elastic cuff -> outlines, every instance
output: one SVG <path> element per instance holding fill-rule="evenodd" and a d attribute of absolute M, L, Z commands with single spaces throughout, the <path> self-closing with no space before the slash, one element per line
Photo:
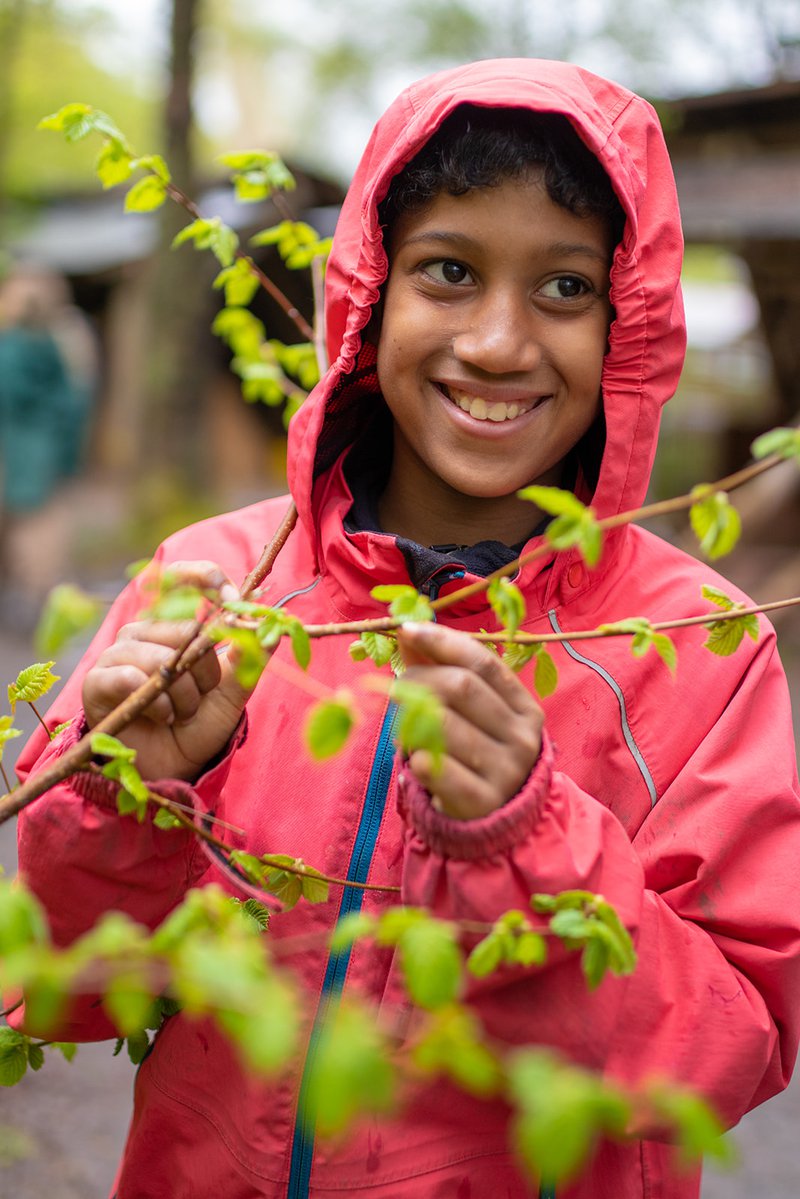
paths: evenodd
<path fill-rule="evenodd" d="M 248 719 L 245 711 L 226 747 L 214 760 L 209 767 L 194 783 L 172 778 L 146 781 L 149 788 L 165 798 L 177 801 L 203 813 L 213 809 L 230 768 L 231 756 L 245 740 L 248 730 Z M 100 807 L 116 811 L 119 784 L 92 771 L 78 771 L 66 781 L 77 794 Z M 68 728 L 62 733 L 59 748 L 63 753 L 89 732 L 84 713 L 80 712 Z"/>
<path fill-rule="evenodd" d="M 402 771 L 398 779 L 398 809 L 409 828 L 419 836 L 430 850 L 442 856 L 463 860 L 476 860 L 508 852 L 530 834 L 540 819 L 544 803 L 549 793 L 554 761 L 554 749 L 549 737 L 543 731 L 541 752 L 534 767 L 520 791 L 507 803 L 487 816 L 471 820 L 458 820 L 439 812 L 432 806 L 430 794 L 417 781 L 409 771 Z"/>

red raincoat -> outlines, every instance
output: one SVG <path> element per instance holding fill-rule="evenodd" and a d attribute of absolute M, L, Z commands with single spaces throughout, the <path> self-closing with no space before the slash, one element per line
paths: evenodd
<path fill-rule="evenodd" d="M 389 718 L 373 697 L 341 756 L 319 765 L 302 749 L 301 728 L 312 698 L 270 666 L 248 705 L 248 724 L 225 759 L 197 783 L 198 802 L 246 831 L 249 851 L 294 853 L 328 874 L 401 885 L 403 902 L 429 906 L 438 917 L 491 921 L 535 892 L 587 887 L 614 903 L 637 942 L 638 969 L 587 994 L 576 955 L 558 956 L 545 968 L 506 970 L 473 984 L 469 998 L 490 1032 L 508 1043 L 553 1045 L 578 1062 L 630 1082 L 661 1073 L 699 1090 L 729 1123 L 786 1085 L 795 1056 L 800 988 L 800 908 L 795 900 L 800 818 L 788 696 L 772 630 L 762 617 L 759 637 L 725 659 L 708 653 L 700 626 L 677 631 L 678 666 L 674 678 L 653 652 L 636 661 L 626 637 L 555 645 L 560 682 L 546 703 L 546 743 L 540 760 L 520 794 L 486 818 L 461 823 L 436 812 L 420 787 L 397 777 Z M 638 506 L 645 495 L 662 405 L 676 388 L 685 346 L 679 279 L 682 243 L 673 179 L 658 120 L 641 98 L 571 65 L 508 59 L 443 72 L 408 89 L 377 125 L 344 206 L 329 271 L 327 321 L 332 368 L 291 425 L 289 479 L 301 519 L 268 580 L 266 598 L 313 622 L 378 616 L 384 610 L 368 594 L 376 582 L 408 582 L 405 561 L 392 536 L 342 528 L 351 500 L 341 461 L 366 410 L 376 403 L 374 371 L 360 338 L 387 268 L 375 210 L 389 180 L 461 101 L 564 112 L 609 173 L 628 219 L 612 270 L 613 325 L 602 378 L 607 438 L 593 505 L 601 517 Z M 224 1040 L 209 1027 L 177 1016 L 167 1022 L 137 1076 L 133 1122 L 118 1181 L 118 1199 L 241 1199 L 366 1194 L 384 1199 L 474 1199 L 533 1196 L 507 1145 L 507 1110 L 440 1083 L 418 1089 L 399 1119 L 367 1120 L 343 1146 L 318 1142 L 295 1123 L 304 1066 L 274 1086 L 244 1078 Z M 222 877 L 192 836 L 117 818 L 104 784 L 86 778 L 53 789 L 20 818 L 20 871 L 47 907 L 57 940 L 66 944 L 110 908 L 121 907 L 149 926 L 161 921 L 190 885 Z M 709 569 L 637 527 L 609 534 L 600 565 L 589 573 L 573 551 L 539 560 L 520 571 L 529 632 L 576 631 L 637 614 L 658 621 L 705 612 L 701 584 L 728 585 Z M 559 1199 L 690 1199 L 698 1194 L 698 1173 L 675 1174 L 666 1145 L 656 1140 L 602 1145 L 585 1177 L 559 1192 Z M 314 1045 L 321 1019 L 341 989 L 366 995 L 389 1011 L 402 1001 L 391 953 L 362 943 L 347 956 L 311 949 L 296 964 L 309 1004 L 307 1036 Z M 235 579 L 245 576 L 286 510 L 280 499 L 186 529 L 161 547 L 161 560 L 213 559 Z M 341 911 L 381 909 L 391 897 L 351 890 L 272 918 L 272 938 L 331 928 Z M 326 683 L 350 685 L 373 665 L 352 663 L 345 638 L 316 642 L 309 674 Z M 90 663 L 141 606 L 135 583 L 121 596 L 85 659 Z M 455 629 L 496 628 L 482 594 L 441 613 Z M 114 1035 L 98 1007 L 85 1004 L 60 1035 L 82 1040 Z M 77 734 L 68 731 L 49 746 L 37 735 L 22 760 L 23 775 L 37 770 Z M 52 723 L 76 715 L 84 663 L 53 706 Z"/>

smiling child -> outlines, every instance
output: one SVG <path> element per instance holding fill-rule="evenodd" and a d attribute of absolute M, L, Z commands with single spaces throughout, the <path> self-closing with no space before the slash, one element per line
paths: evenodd
<path fill-rule="evenodd" d="M 552 1046 L 574 1061 L 628 1083 L 663 1074 L 703 1094 L 728 1125 L 787 1084 L 796 1051 L 800 986 L 800 919 L 795 880 L 800 851 L 800 808 L 787 689 L 768 622 L 730 658 L 709 654 L 701 627 L 677 629 L 675 676 L 654 653 L 634 660 L 627 637 L 572 641 L 569 634 L 634 615 L 667 621 L 704 612 L 703 583 L 743 596 L 712 571 L 637 526 L 609 531 L 598 567 L 589 571 L 576 550 L 547 553 L 517 570 L 529 633 L 557 633 L 558 690 L 540 705 L 529 674 L 518 675 L 466 633 L 498 628 L 484 593 L 466 596 L 401 636 L 409 677 L 427 683 L 443 700 L 447 751 L 439 773 L 423 751 L 395 761 L 392 706 L 367 705 L 342 755 L 322 765 L 308 760 L 300 739 L 309 696 L 270 665 L 252 694 L 242 689 L 226 656 L 208 655 L 124 733 L 143 774 L 167 795 L 185 779 L 197 805 L 246 830 L 244 849 L 297 855 L 331 876 L 401 887 L 401 899 L 446 919 L 492 922 L 511 907 L 528 911 L 531 893 L 580 888 L 604 894 L 636 940 L 637 971 L 587 992 L 576 954 L 474 980 L 466 997 L 490 1035 L 505 1043 Z M 571 65 L 531 60 L 483 61 L 425 79 L 402 94 L 377 125 L 343 206 L 328 272 L 326 320 L 332 366 L 289 428 L 289 483 L 300 517 L 269 578 L 263 599 L 313 623 L 371 618 L 385 611 L 369 594 L 376 584 L 409 584 L 442 598 L 542 543 L 545 518 L 516 492 L 533 482 L 567 487 L 606 518 L 643 502 L 662 408 L 678 384 L 685 342 L 679 284 L 682 241 L 673 179 L 657 116 L 631 92 Z M 301 1109 L 312 1050 L 341 993 L 361 995 L 392 1014 L 405 1002 L 391 954 L 368 942 L 334 955 L 319 945 L 296 962 L 310 1005 L 303 1044 L 311 1051 L 290 1075 L 269 1085 L 244 1077 L 223 1037 L 208 1023 L 170 1017 L 137 1075 L 133 1121 L 115 1189 L 116 1199 L 330 1199 L 353 1194 L 385 1199 L 521 1199 L 539 1194 L 509 1149 L 507 1108 L 439 1081 L 418 1083 L 397 1116 L 365 1121 L 345 1143 L 319 1143 Z M 32 805 L 20 819 L 20 871 L 48 909 L 57 941 L 67 944 L 111 907 L 154 927 L 193 885 L 238 879 L 189 835 L 118 818 L 112 784 L 79 774 Z M 38 734 L 22 762 L 26 774 L 60 753 L 170 657 L 186 627 L 143 621 L 137 583 L 125 590 L 51 714 L 51 723 L 78 717 L 51 745 Z M 156 554 L 188 578 L 215 584 L 244 577 L 286 513 L 285 497 L 202 523 L 173 536 Z M 640 1140 L 600 1144 L 590 1168 L 557 1199 L 697 1199 L 700 1171 L 677 1172 L 660 1129 L 643 1129 Z M 348 911 L 383 911 L 393 896 L 349 888 L 326 904 L 274 915 L 270 938 L 325 933 Z M 373 665 L 352 662 L 344 638 L 317 641 L 309 674 L 330 687 L 353 686 Z M 115 1035 L 97 1003 L 76 1004 L 65 1040 Z"/>

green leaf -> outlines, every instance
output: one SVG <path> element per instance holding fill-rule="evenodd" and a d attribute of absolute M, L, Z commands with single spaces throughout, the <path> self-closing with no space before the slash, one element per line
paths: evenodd
<path fill-rule="evenodd" d="M 25 702 L 32 703 L 36 701 L 49 691 L 55 683 L 59 681 L 60 676 L 54 675 L 51 668 L 56 664 L 53 660 L 45 663 L 35 663 L 20 671 L 15 681 L 8 685 L 8 697 L 12 712 L 15 713 L 17 702 Z"/>
<path fill-rule="evenodd" d="M 198 611 L 206 597 L 202 590 L 191 585 L 173 584 L 166 575 L 162 582 L 161 592 L 147 610 L 146 615 L 148 619 L 169 622 L 193 621 L 198 617 Z"/>
<path fill-rule="evenodd" d="M 536 644 L 530 643 L 525 644 L 509 642 L 504 645 L 502 656 L 507 666 L 516 673 L 522 670 L 525 665 L 534 658 L 538 656 L 539 648 Z"/>
<path fill-rule="evenodd" d="M 512 1055 L 508 1063 L 509 1085 L 518 1110 L 512 1126 L 512 1137 L 518 1152 L 532 1176 L 546 1180 L 550 1184 L 567 1183 L 580 1172 L 596 1142 L 605 1132 L 620 1135 L 630 1117 L 630 1103 L 622 1093 L 589 1072 L 564 1064 L 548 1051 L 522 1050 Z"/>
<path fill-rule="evenodd" d="M 306 670 L 311 661 L 311 642 L 308 634 L 299 620 L 293 619 L 289 626 L 289 636 L 295 660 L 302 670 Z"/>
<path fill-rule="evenodd" d="M 164 159 L 161 155 L 156 154 L 140 157 L 134 160 L 132 164 L 134 169 L 142 169 L 150 172 L 165 185 L 171 182 L 171 174 Z"/>
<path fill-rule="evenodd" d="M 518 497 L 532 501 L 543 511 L 555 517 L 546 528 L 545 537 L 555 549 L 563 550 L 577 545 L 590 568 L 598 563 L 602 549 L 602 533 L 592 509 L 583 504 L 573 493 L 559 488 L 543 487 L 536 485 L 517 492 Z"/>
<path fill-rule="evenodd" d="M 705 1156 L 712 1156 L 724 1162 L 731 1160 L 732 1154 L 731 1148 L 722 1138 L 724 1127 L 709 1105 L 697 1094 L 675 1085 L 656 1082 L 646 1088 L 645 1095 L 655 1115 L 674 1128 L 680 1157 L 685 1164 L 695 1163 Z"/>
<path fill-rule="evenodd" d="M 66 1061 L 71 1062 L 74 1058 L 77 1052 L 77 1046 L 75 1043 L 61 1042 L 53 1042 L 52 1046 L 60 1052 Z"/>
<path fill-rule="evenodd" d="M 221 155 L 217 160 L 233 170 L 232 179 L 237 200 L 244 202 L 268 199 L 275 190 L 292 190 L 297 186 L 294 177 L 277 154 L 261 151 L 244 151 Z"/>
<path fill-rule="evenodd" d="M 0 961 L 9 958 L 13 953 L 30 945 L 43 944 L 47 939 L 47 925 L 43 910 L 33 894 L 26 888 L 0 879 Z"/>
<path fill-rule="evenodd" d="M 453 1004 L 439 1010 L 429 1017 L 423 1035 L 412 1048 L 413 1059 L 416 1066 L 428 1074 L 443 1074 L 453 1079 L 459 1087 L 472 1094 L 485 1097 L 496 1094 L 502 1081 L 502 1072 L 499 1061 L 481 1038 L 482 1029 L 474 1014 L 461 1005 Z"/>
<path fill-rule="evenodd" d="M 677 663 L 677 651 L 670 637 L 662 633 L 657 633 L 648 619 L 643 617 L 630 617 L 620 621 L 598 626 L 598 632 L 608 634 L 632 634 L 631 651 L 635 657 L 642 658 L 652 647 L 674 674 Z"/>
<path fill-rule="evenodd" d="M 184 827 L 181 821 L 165 808 L 159 808 L 154 817 L 153 822 L 156 827 L 162 830 L 168 831 Z"/>
<path fill-rule="evenodd" d="M 192 242 L 197 250 L 210 249 L 223 267 L 229 267 L 233 262 L 239 242 L 238 236 L 233 229 L 223 223 L 219 217 L 198 218 L 183 228 L 173 239 L 172 247 L 176 249 L 187 242 Z"/>
<path fill-rule="evenodd" d="M 737 510 L 732 506 L 726 493 L 721 491 L 707 494 L 707 484 L 693 489 L 692 495 L 698 495 L 690 510 L 690 522 L 700 544 L 700 551 L 710 558 L 715 559 L 729 553 L 738 542 L 741 531 L 741 520 Z"/>
<path fill-rule="evenodd" d="M 267 930 L 271 918 L 271 914 L 268 908 L 263 904 L 253 898 L 249 898 L 242 905 L 242 913 L 253 922 L 260 931 Z"/>
<path fill-rule="evenodd" d="M 667 634 L 661 633 L 654 633 L 650 640 L 650 644 L 655 650 L 667 666 L 670 672 L 674 674 L 677 666 L 677 651 L 673 641 Z"/>
<path fill-rule="evenodd" d="M 547 945 L 545 939 L 539 934 L 531 930 L 524 930 L 517 936 L 515 951 L 515 961 L 520 965 L 527 967 L 534 965 L 543 965 L 547 959 Z"/>
<path fill-rule="evenodd" d="M 373 588 L 369 594 L 380 602 L 388 603 L 390 614 L 401 623 L 408 621 L 421 622 L 433 620 L 434 613 L 429 599 L 408 585 L 380 585 Z"/>
<path fill-rule="evenodd" d="M 355 717 L 350 699 L 344 698 L 335 698 L 319 702 L 311 710 L 305 722 L 305 742 L 312 756 L 318 760 L 324 760 L 338 753 L 344 746 L 355 723 Z"/>
<path fill-rule="evenodd" d="M 143 1030 L 139 1030 L 129 1034 L 125 1039 L 125 1044 L 128 1056 L 132 1064 L 139 1065 L 143 1060 L 149 1048 L 150 1044 L 149 1038 L 147 1032 Z"/>
<path fill-rule="evenodd" d="M 308 342 L 287 345 L 272 338 L 269 343 L 274 353 L 276 359 L 287 373 L 297 379 L 306 390 L 313 388 L 319 380 L 320 376 L 316 350 L 313 344 Z"/>
<path fill-rule="evenodd" d="M 28 1067 L 28 1047 L 29 1039 L 22 1034 L 7 1027 L 0 1027 L 0 1086 L 9 1087 L 17 1084 L 24 1076 Z"/>
<path fill-rule="evenodd" d="M 124 816 L 135 814 L 138 816 L 142 807 L 141 803 L 134 795 L 122 788 L 117 792 L 116 803 L 117 811 L 119 815 Z"/>
<path fill-rule="evenodd" d="M 786 459 L 794 458 L 800 461 L 800 429 L 780 427 L 771 430 L 761 435 L 752 443 L 751 452 L 756 459 L 762 459 L 774 453 Z"/>
<path fill-rule="evenodd" d="M 434 771 L 439 769 L 446 749 L 444 734 L 444 707 L 439 697 L 428 687 L 402 679 L 396 679 L 392 686 L 390 694 L 400 709 L 396 729 L 396 739 L 403 752 L 408 755 L 417 750 L 426 750 L 432 755 Z"/>
<path fill-rule="evenodd" d="M 725 593 L 716 587 L 709 585 L 703 585 L 701 589 L 701 593 L 703 597 L 722 609 L 728 611 L 734 609 L 737 605 L 735 601 Z"/>
<path fill-rule="evenodd" d="M 22 735 L 22 730 L 12 727 L 13 717 L 7 715 L 0 717 L 0 762 L 2 762 L 4 748 L 9 741 Z"/>
<path fill-rule="evenodd" d="M 340 953 L 347 950 L 359 939 L 373 936 L 376 928 L 376 919 L 371 913 L 360 912 L 350 912 L 339 920 L 329 942 L 332 953 Z"/>
<path fill-rule="evenodd" d="M 102 610 L 102 605 L 73 584 L 60 584 L 50 591 L 45 602 L 34 636 L 37 652 L 49 657 L 57 654 L 75 637 L 94 627 L 98 623 Z"/>
<path fill-rule="evenodd" d="M 515 584 L 505 577 L 501 577 L 492 581 L 487 590 L 487 598 L 500 624 L 513 636 L 525 619 L 526 613 L 525 601 L 521 591 Z"/>
<path fill-rule="evenodd" d="M 466 964 L 468 971 L 476 977 L 484 977 L 492 973 L 502 964 L 504 956 L 501 938 L 493 931 L 477 943 L 469 954 Z"/>
<path fill-rule="evenodd" d="M 267 663 L 267 655 L 255 631 L 248 629 L 225 629 L 224 637 L 235 646 L 234 665 L 235 676 L 241 687 L 248 691 L 255 687 Z"/>
<path fill-rule="evenodd" d="M 213 282 L 213 287 L 217 289 L 224 288 L 226 305 L 231 307 L 248 305 L 259 290 L 259 280 L 253 269 L 252 260 L 244 256 L 239 258 L 231 265 L 225 268 L 218 274 Z"/>
<path fill-rule="evenodd" d="M 130 970 L 115 977 L 107 984 L 103 998 L 103 1006 L 119 1033 L 128 1038 L 145 1027 L 152 1004 L 155 997 L 147 985 L 144 975 L 141 972 Z"/>
<path fill-rule="evenodd" d="M 126 194 L 124 207 L 126 212 L 151 212 L 162 206 L 166 199 L 166 185 L 161 179 L 154 175 L 148 175 L 134 183 Z"/>
<path fill-rule="evenodd" d="M 227 307 L 219 311 L 212 324 L 212 332 L 223 340 L 235 354 L 244 359 L 259 358 L 265 343 L 265 329 L 263 323 L 247 309 L 239 307 Z"/>
<path fill-rule="evenodd" d="M 534 686 L 540 698 L 546 698 L 555 692 L 558 684 L 558 672 L 553 658 L 541 645 L 536 652 L 536 663 L 534 673 Z"/>
<path fill-rule="evenodd" d="M 406 987 L 414 1003 L 428 1010 L 435 1010 L 455 1000 L 461 988 L 462 958 L 456 942 L 457 933 L 453 926 L 437 920 L 426 919 L 413 922 L 405 931 L 398 944 Z"/>
<path fill-rule="evenodd" d="M 324 253 L 317 231 L 305 222 L 285 220 L 278 225 L 253 236 L 250 240 L 250 244 L 255 246 L 268 245 L 276 245 L 279 253 L 289 267 L 306 266 L 316 253 Z"/>
<path fill-rule="evenodd" d="M 93 754 L 110 758 L 116 760 L 132 763 L 136 756 L 136 751 L 112 735 L 102 732 L 92 733 L 90 744 Z"/>
<path fill-rule="evenodd" d="M 36 1072 L 41 1069 L 44 1064 L 44 1052 L 41 1046 L 31 1042 L 28 1046 L 28 1064 L 32 1071 Z"/>
<path fill-rule="evenodd" d="M 759 636 L 758 614 L 749 613 L 740 617 L 714 621 L 710 620 L 705 626 L 710 632 L 704 646 L 719 656 L 729 656 L 739 648 L 746 632 L 752 640 L 757 641 Z M 745 605 L 732 599 L 716 587 L 705 585 L 701 588 L 703 597 L 725 611 L 730 612 L 743 609 Z"/>
<path fill-rule="evenodd" d="M 90 105 L 83 103 L 71 103 L 64 106 L 56 112 L 41 119 L 37 125 L 37 130 L 50 130 L 64 133 L 67 140 L 73 142 L 84 139 L 94 128 L 92 117 L 93 110 Z"/>
<path fill-rule="evenodd" d="M 597 917 L 613 935 L 611 970 L 617 974 L 628 974 L 633 972 L 637 963 L 637 957 L 630 934 L 622 922 L 615 908 L 605 900 L 598 896 L 593 904 Z"/>
<path fill-rule="evenodd" d="M 563 909 L 554 913 L 550 921 L 550 930 L 560 938 L 568 942 L 579 941 L 586 937 L 590 930 L 590 924 L 586 917 L 581 911 L 574 909 Z"/>
<path fill-rule="evenodd" d="M 107 139 L 104 143 L 96 160 L 95 171 L 105 190 L 127 181 L 130 177 L 133 169 L 131 156 L 127 148 L 115 139 Z"/>
<path fill-rule="evenodd" d="M 229 857 L 231 864 L 241 870 L 249 880 L 257 886 L 262 887 L 266 878 L 267 868 L 260 859 L 243 851 L 232 850 Z"/>
<path fill-rule="evenodd" d="M 310 903 L 320 903 L 327 902 L 329 895 L 329 883 L 310 868 L 306 866 L 306 873 L 300 876 L 301 889 L 303 898 Z"/>
<path fill-rule="evenodd" d="M 390 663 L 397 646 L 396 639 L 382 634 L 367 630 L 362 633 L 359 639 L 351 644 L 349 648 L 350 656 L 356 661 L 362 661 L 369 657 L 378 667 Z"/>
<path fill-rule="evenodd" d="M 542 511 L 554 516 L 566 515 L 580 520 L 587 511 L 586 506 L 571 492 L 560 488 L 535 485 L 524 488 L 516 493 L 519 498 L 532 502 Z"/>
<path fill-rule="evenodd" d="M 320 1039 L 309 1080 L 307 1105 L 302 1115 L 307 1122 L 315 1124 L 321 1135 L 330 1136 L 345 1131 L 357 1115 L 368 1113 L 385 1113 L 393 1108 L 395 1097 L 395 1076 L 389 1044 L 380 1031 L 370 1011 L 351 1003 L 342 1003 Z"/>
<path fill-rule="evenodd" d="M 715 622 L 705 626 L 710 629 L 709 635 L 703 646 L 718 656 L 730 656 L 738 649 L 743 640 L 745 632 L 743 620 L 735 619 Z"/>

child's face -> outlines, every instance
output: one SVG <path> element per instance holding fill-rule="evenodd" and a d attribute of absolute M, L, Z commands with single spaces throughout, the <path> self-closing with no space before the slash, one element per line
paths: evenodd
<path fill-rule="evenodd" d="M 393 416 L 395 445 L 392 473 L 381 505 L 384 528 L 426 541 L 425 513 L 432 512 L 454 527 L 450 539 L 459 541 L 458 520 L 465 517 L 465 534 L 487 527 L 482 535 L 515 540 L 527 534 L 537 514 L 514 493 L 533 482 L 558 484 L 565 455 L 589 429 L 599 409 L 601 371 L 610 318 L 609 288 L 610 236 L 603 218 L 577 216 L 553 202 L 536 177 L 457 195 L 442 193 L 424 210 L 401 215 L 394 224 L 389 248 L 391 267 L 386 289 L 378 347 L 378 374 L 382 393 Z"/>

